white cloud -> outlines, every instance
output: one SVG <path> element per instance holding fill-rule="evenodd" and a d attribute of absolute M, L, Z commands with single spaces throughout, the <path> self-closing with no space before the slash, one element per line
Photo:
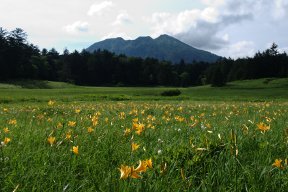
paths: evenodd
<path fill-rule="evenodd" d="M 218 34 L 230 25 L 234 24 L 239 23 L 244 20 L 249 20 L 253 17 L 246 13 L 231 13 L 223 12 L 223 13 L 218 10 L 217 6 L 223 6 L 224 1 L 218 1 L 214 7 L 207 7 L 202 10 L 197 9 L 187 10 L 175 14 L 167 13 L 154 13 L 148 21 L 152 24 L 152 31 L 153 37 L 158 36 L 161 34 L 168 34 L 174 36 L 178 38 L 184 42 L 195 47 L 205 49 L 212 50 L 216 50 L 221 48 L 229 43 L 229 34 L 224 36 Z M 211 0 L 206 2 L 213 4 Z"/>
<path fill-rule="evenodd" d="M 282 18 L 286 16 L 287 16 L 288 6 L 288 1 L 286 0 L 275 0 L 274 5 L 275 7 L 273 12 L 274 14 L 274 18 L 277 19 Z"/>
<path fill-rule="evenodd" d="M 205 4 L 209 6 L 218 7 L 219 7 L 225 4 L 225 0 L 200 0 Z"/>
<path fill-rule="evenodd" d="M 110 33 L 102 37 L 101 40 L 103 40 L 107 39 L 120 37 L 125 39 L 126 40 L 131 40 L 132 38 L 124 32 L 114 32 Z"/>
<path fill-rule="evenodd" d="M 288 47 L 282 47 L 278 49 L 280 53 L 286 52 L 287 54 L 288 52 Z"/>
<path fill-rule="evenodd" d="M 174 35 L 182 32 L 187 30 L 192 27 L 196 27 L 197 22 L 196 22 L 200 15 L 200 11 L 198 10 L 191 10 L 187 11 L 184 11 L 177 14 L 172 14 L 165 12 L 153 13 L 153 14 L 151 18 L 146 18 L 146 21 L 152 24 L 153 34 L 152 36 L 155 37 L 165 33 L 172 35 Z"/>
<path fill-rule="evenodd" d="M 90 7 L 87 14 L 90 16 L 94 15 L 95 14 L 101 15 L 103 12 L 103 11 L 108 9 L 109 8 L 114 6 L 114 3 L 110 1 L 104 1 L 100 3 L 95 3 L 92 5 Z"/>
<path fill-rule="evenodd" d="M 175 15 L 171 17 L 169 25 L 165 26 L 170 29 L 173 34 L 176 34 L 180 32 L 185 31 L 192 27 L 196 27 L 197 21 L 199 18 L 201 14 L 200 10 L 195 9 L 195 10 L 184 11 L 179 13 L 178 15 Z"/>
<path fill-rule="evenodd" d="M 219 15 L 218 10 L 212 7 L 209 7 L 205 9 L 201 12 L 201 15 L 202 19 L 208 22 L 215 23 L 218 21 L 219 17 Z"/>
<path fill-rule="evenodd" d="M 132 22 L 132 20 L 128 13 L 125 11 L 121 12 L 123 13 L 118 14 L 116 19 L 112 24 L 112 25 L 116 25 L 131 24 Z"/>
<path fill-rule="evenodd" d="M 233 44 L 228 45 L 218 51 L 217 50 L 217 54 L 221 55 L 222 56 L 234 58 L 234 59 L 241 58 L 249 56 L 252 57 L 255 53 L 255 46 L 254 42 L 250 41 L 240 41 Z"/>
<path fill-rule="evenodd" d="M 249 56 L 253 56 L 255 52 L 262 48 L 263 43 L 273 41 L 279 42 L 279 38 L 281 43 L 286 41 L 281 35 L 283 30 L 287 29 L 288 25 L 281 21 L 288 16 L 288 0 L 274 0 L 276 1 L 262 0 L 257 1 L 251 0 L 202 0 L 208 7 L 201 9 L 193 9 L 175 13 L 163 12 L 155 13 L 150 17 L 149 21 L 152 26 L 152 33 L 154 37 L 164 33 L 174 36 L 184 42 L 188 44 L 199 48 L 208 50 L 224 56 L 235 58 Z M 280 37 L 278 37 L 271 35 L 272 31 L 280 35 Z M 266 26 L 267 31 L 260 30 L 259 27 L 264 29 Z M 253 39 L 253 41 L 247 41 L 246 38 Z M 282 30 L 276 31 L 281 27 Z"/>
<path fill-rule="evenodd" d="M 66 25 L 64 28 L 65 31 L 72 34 L 78 34 L 80 32 L 87 32 L 89 30 L 89 26 L 88 22 L 77 21 L 75 22 L 74 23 L 70 25 Z"/>
<path fill-rule="evenodd" d="M 227 33 L 223 35 L 222 38 L 224 41 L 228 42 L 229 40 L 229 35 Z"/>
<path fill-rule="evenodd" d="M 168 13 L 164 13 L 165 12 L 161 13 L 153 13 L 152 17 L 150 18 L 145 18 L 145 19 L 148 23 L 152 24 L 152 28 L 153 32 L 152 36 L 159 36 L 159 34 L 166 33 L 164 32 L 170 33 L 170 25 L 169 20 L 171 19 L 171 15 Z"/>

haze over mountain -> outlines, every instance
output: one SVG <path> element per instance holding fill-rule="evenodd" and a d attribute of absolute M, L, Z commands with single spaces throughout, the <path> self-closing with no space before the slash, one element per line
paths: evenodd
<path fill-rule="evenodd" d="M 219 56 L 203 50 L 197 49 L 184 43 L 173 37 L 166 35 L 162 35 L 157 38 L 153 39 L 150 37 L 139 37 L 134 40 L 125 40 L 121 37 L 108 39 L 95 43 L 87 48 L 86 51 L 92 52 L 98 50 L 107 50 L 116 54 L 124 54 L 128 56 L 138 57 L 145 58 L 149 57 L 151 58 L 155 58 L 159 60 L 163 60 L 170 61 L 174 63 L 179 63 L 183 59 L 187 63 L 191 63 L 195 61 L 214 62 L 220 58 Z"/>

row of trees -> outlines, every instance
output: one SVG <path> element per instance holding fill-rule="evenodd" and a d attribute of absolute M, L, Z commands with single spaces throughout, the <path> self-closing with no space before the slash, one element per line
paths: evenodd
<path fill-rule="evenodd" d="M 208 82 L 215 86 L 221 86 L 228 82 L 236 80 L 253 79 L 272 77 L 281 78 L 288 77 L 288 57 L 286 53 L 281 53 L 277 50 L 277 46 L 274 42 L 271 47 L 265 51 L 256 53 L 253 58 L 240 58 L 236 60 L 228 59 L 224 59 L 213 64 L 207 69 L 206 74 L 208 77 Z"/>
<path fill-rule="evenodd" d="M 66 75 L 64 80 L 70 80 L 78 84 L 87 85 L 117 85 L 140 86 L 154 86 L 158 85 L 173 86 L 181 86 L 196 85 L 200 84 L 201 79 L 199 78 L 200 74 L 204 74 L 204 72 L 209 65 L 205 63 L 196 63 L 192 65 L 188 65 L 183 62 L 181 65 L 172 65 L 171 63 L 151 58 L 144 59 L 131 57 L 127 57 L 124 55 L 117 56 L 107 51 L 101 51 L 99 50 L 93 53 L 89 53 L 85 51 L 80 52 L 75 51 L 70 54 L 65 54 L 62 56 L 64 73 Z"/>
<path fill-rule="evenodd" d="M 14 30 L 9 33 L 4 29 L 0 28 L 0 77 L 2 80 L 9 79 L 20 78 L 18 77 L 25 78 L 29 78 L 32 65 L 31 64 L 31 60 L 34 55 L 36 56 L 39 55 L 39 51 L 36 46 L 32 45 L 27 42 L 27 35 L 23 30 L 18 28 Z"/>
<path fill-rule="evenodd" d="M 81 52 L 75 51 L 71 53 L 66 49 L 61 55 L 54 49 L 49 50 L 45 49 L 40 51 L 36 46 L 27 42 L 27 34 L 21 29 L 16 29 L 10 32 L 0 28 L 0 80 L 4 81 L 14 79 L 36 79 L 43 80 L 64 81 L 84 85 L 113 86 L 117 85 L 136 86 L 155 86 L 157 85 L 182 86 L 196 85 L 201 84 L 201 77 L 208 66 L 208 63 L 195 63 L 192 65 L 185 64 L 183 60 L 179 65 L 173 65 L 172 63 L 151 58 L 142 59 L 142 58 L 127 57 L 124 55 L 116 55 L 107 51 L 97 51 L 90 53 L 84 50 Z"/>
<path fill-rule="evenodd" d="M 277 45 L 273 44 L 271 48 L 261 53 L 259 52 L 252 58 L 246 58 L 234 60 L 225 58 L 215 63 L 210 63 L 196 62 L 188 64 L 183 61 L 177 64 L 172 63 L 151 58 L 142 59 L 142 58 L 127 57 L 124 55 L 116 55 L 107 51 L 97 51 L 90 53 L 84 50 L 81 52 L 75 51 L 71 53 L 66 49 L 61 55 L 54 49 L 49 50 L 45 49 L 40 51 L 36 46 L 27 42 L 27 35 L 23 30 L 18 28 L 10 32 L 0 28 L 0 80 L 4 81 L 14 79 L 32 79 L 62 81 L 70 82 L 81 85 L 114 86 L 118 85 L 133 86 L 155 86 L 159 85 L 170 86 L 189 86 L 200 85 L 206 83 L 210 83 L 215 86 L 222 86 L 228 81 L 243 79 L 250 79 L 266 77 L 288 77 L 288 58 L 286 54 L 277 52 Z"/>

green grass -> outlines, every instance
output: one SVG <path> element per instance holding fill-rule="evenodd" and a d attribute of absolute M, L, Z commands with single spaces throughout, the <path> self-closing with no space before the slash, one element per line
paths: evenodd
<path fill-rule="evenodd" d="M 240 89 L 258 89 L 277 88 L 288 88 L 288 78 L 279 78 L 281 79 L 273 78 L 262 78 L 264 79 L 248 80 L 236 81 L 228 83 L 227 86 L 227 87 L 231 88 Z"/>
<path fill-rule="evenodd" d="M 278 102 L 259 103 L 239 102 L 218 103 L 208 102 L 199 102 L 195 103 L 190 101 L 178 102 L 174 101 L 146 102 L 139 101 L 67 103 L 61 104 L 56 102 L 52 107 L 46 104 L 34 104 L 8 105 L 0 107 L 1 141 L 6 137 L 12 140 L 0 149 L 1 169 L 0 183 L 2 191 L 12 191 L 18 186 L 19 191 L 75 191 L 243 191 L 286 191 L 288 186 L 287 173 L 287 168 L 283 161 L 287 158 L 287 115 L 288 103 Z M 142 178 L 121 180 L 119 168 L 123 165 L 138 167 L 139 160 L 145 160 L 151 158 L 154 166 L 139 174 Z M 139 136 L 132 128 L 134 118 L 135 122 L 144 124 L 145 128 Z M 256 128 L 260 121 L 270 126 L 270 130 L 262 133 Z M 283 170 L 273 166 L 275 159 L 282 159 Z M 49 136 L 55 137 L 56 141 L 52 146 L 46 141 Z M 79 146 L 79 156 L 71 152 L 72 146 Z M 131 142 L 141 145 L 135 152 L 131 150 Z M 69 121 L 76 121 L 76 127 L 69 126 Z M 124 131 L 129 127 L 131 132 L 125 136 Z M 65 139 L 67 133 L 71 133 L 71 139 Z M 92 133 L 88 133 L 88 126 L 94 129 Z M 233 132 L 237 140 L 230 139 Z M 17 124 L 10 124 L 13 119 L 17 120 Z M 98 121 L 96 125 L 91 124 L 93 119 Z M 5 127 L 9 129 L 8 133 L 3 132 Z M 80 114 L 74 111 L 80 109 Z M 59 123 L 64 126 L 59 127 Z"/>
<path fill-rule="evenodd" d="M 212 88 L 208 86 L 188 88 L 180 88 L 182 95 L 174 97 L 160 96 L 161 92 L 176 88 L 158 87 L 151 88 L 99 87 L 83 87 L 53 82 L 48 82 L 50 89 L 29 89 L 11 85 L 0 85 L 0 141 L 4 142 L 8 137 L 11 141 L 0 146 L 0 191 L 161 191 L 286 191 L 288 187 L 288 166 L 285 162 L 288 157 L 287 149 L 288 141 L 288 100 L 286 79 L 271 80 L 266 87 L 262 84 L 264 80 L 233 82 L 224 88 Z M 141 173 L 137 173 L 142 178 L 134 178 L 120 179 L 119 167 L 124 166 L 139 166 L 139 160 L 151 159 L 154 166 Z M 281 167 L 272 166 L 276 159 L 282 159 Z M 73 146 L 79 146 L 79 155 L 74 154 L 71 150 Z M 271 127 L 266 132 L 259 130 L 260 123 L 264 123 L 264 128 Z M 51 136 L 57 140 L 51 146 L 47 140 Z M 133 152 L 131 146 L 132 142 L 141 146 Z M 138 124 L 144 124 L 144 130 L 136 129 Z M 69 122 L 76 122 L 76 126 L 71 126 Z M 89 134 L 88 127 L 93 130 Z M 258 89 L 251 89 L 254 85 Z"/>
<path fill-rule="evenodd" d="M 57 89 L 74 88 L 78 86 L 75 86 L 75 85 L 63 82 L 46 81 L 36 80 L 12 80 L 14 81 L 3 82 L 5 83 L 0 83 L 0 89 L 17 88 L 36 89 Z"/>
<path fill-rule="evenodd" d="M 181 95 L 172 97 L 167 97 L 161 96 L 161 93 L 168 90 L 173 90 L 176 88 L 158 87 L 148 87 L 144 88 L 138 87 L 89 87 L 77 86 L 65 83 L 57 82 L 40 81 L 32 85 L 30 83 L 24 82 L 26 88 L 19 88 L 19 81 L 17 85 L 10 84 L 0 85 L 0 103 L 27 102 L 46 102 L 51 99 L 64 102 L 79 101 L 85 102 L 88 101 L 110 101 L 133 100 L 137 101 L 146 100 L 180 100 L 203 101 L 256 101 L 279 100 L 288 100 L 288 79 L 259 79 L 261 80 L 231 82 L 227 86 L 220 88 L 216 88 L 208 86 L 193 87 L 187 88 L 179 88 Z M 27 89 L 27 87 L 38 87 L 33 89 Z M 38 86 L 44 84 L 41 89 Z M 50 87 L 44 90 L 43 87 Z M 13 88 L 8 89 L 9 86 Z"/>
<path fill-rule="evenodd" d="M 4 83 L 0 83 L 0 89 L 14 89 L 18 88 L 18 89 L 23 87 L 12 84 Z"/>

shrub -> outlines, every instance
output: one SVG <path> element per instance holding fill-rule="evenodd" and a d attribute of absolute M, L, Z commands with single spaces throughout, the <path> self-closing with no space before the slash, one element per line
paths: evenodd
<path fill-rule="evenodd" d="M 162 92 L 161 95 L 162 96 L 179 96 L 181 93 L 181 91 L 177 89 L 173 90 L 167 90 Z"/>

